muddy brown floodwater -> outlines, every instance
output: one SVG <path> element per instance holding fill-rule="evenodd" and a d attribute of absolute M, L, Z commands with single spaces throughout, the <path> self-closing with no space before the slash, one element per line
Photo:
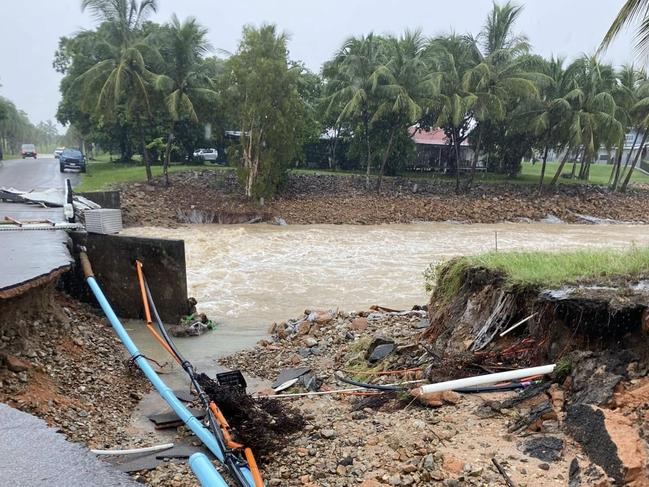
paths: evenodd
<path fill-rule="evenodd" d="M 495 225 L 424 223 L 416 224 L 370 226 L 336 225 L 194 225 L 171 229 L 147 227 L 130 228 L 122 233 L 126 235 L 185 239 L 189 291 L 199 302 L 198 309 L 220 323 L 217 329 L 200 338 L 178 339 L 179 345 L 191 360 L 211 359 L 251 346 L 266 334 L 269 324 L 296 316 L 309 308 L 339 308 L 346 311 L 366 309 L 373 304 L 399 308 L 425 303 L 427 299 L 424 289 L 423 273 L 429 264 L 454 256 L 493 250 L 497 236 L 499 250 L 580 248 L 610 246 L 619 248 L 649 244 L 649 227 L 639 225 L 499 224 Z M 148 343 L 148 337 L 143 327 L 134 325 L 132 330 L 138 344 Z"/>

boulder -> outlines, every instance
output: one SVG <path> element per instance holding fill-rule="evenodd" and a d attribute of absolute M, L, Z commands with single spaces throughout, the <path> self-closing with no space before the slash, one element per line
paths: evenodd
<path fill-rule="evenodd" d="M 394 340 L 383 336 L 378 335 L 374 337 L 367 350 L 365 358 L 371 363 L 377 362 L 381 360 L 394 351 L 396 347 Z"/>

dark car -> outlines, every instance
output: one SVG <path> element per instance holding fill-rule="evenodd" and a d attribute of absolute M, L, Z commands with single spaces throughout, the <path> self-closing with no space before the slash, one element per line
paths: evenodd
<path fill-rule="evenodd" d="M 67 169 L 78 169 L 85 174 L 86 170 L 86 159 L 81 150 L 73 148 L 65 148 L 59 157 L 60 168 L 60 172 L 64 172 L 66 168 Z"/>
<path fill-rule="evenodd" d="M 28 157 L 32 157 L 37 160 L 37 155 L 36 148 L 34 144 L 22 144 L 21 149 L 21 154 L 23 159 L 27 158 Z"/>

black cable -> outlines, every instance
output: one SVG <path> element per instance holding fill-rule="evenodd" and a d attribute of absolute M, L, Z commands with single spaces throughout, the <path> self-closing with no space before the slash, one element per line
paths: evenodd
<path fill-rule="evenodd" d="M 248 466 L 247 462 L 244 462 L 226 446 L 222 431 L 218 425 L 215 417 L 209 406 L 209 402 L 206 394 L 201 387 L 196 378 L 196 374 L 191 363 L 181 354 L 169 336 L 159 315 L 151 294 L 151 292 L 146 279 L 143 275 L 145 289 L 149 303 L 157 325 L 165 341 L 181 362 L 181 366 L 189 376 L 191 381 L 199 395 L 199 398 L 207 410 L 208 420 L 211 430 L 215 436 L 224 455 L 224 462 L 239 484 L 243 487 L 250 487 L 245 477 L 239 469 L 243 466 Z"/>
<path fill-rule="evenodd" d="M 342 377 L 344 376 L 337 375 L 336 377 L 341 381 L 348 384 L 369 389 L 373 389 L 387 391 L 403 391 L 407 389 L 401 386 L 397 386 L 374 384 L 365 383 Z"/>
<path fill-rule="evenodd" d="M 515 383 L 498 385 L 486 386 L 475 386 L 457 389 L 454 389 L 455 392 L 462 393 L 473 393 L 492 392 L 512 390 L 523 388 L 530 386 L 535 384 L 517 382 Z"/>

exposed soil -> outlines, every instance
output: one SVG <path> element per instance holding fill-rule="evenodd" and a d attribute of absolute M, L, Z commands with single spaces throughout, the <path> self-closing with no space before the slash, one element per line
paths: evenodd
<path fill-rule="evenodd" d="M 49 425 L 59 428 L 70 440 L 82 442 L 93 448 L 114 448 L 132 441 L 128 429 L 130 414 L 148 388 L 147 382 L 136 369 L 127 364 L 125 353 L 108 322 L 88 307 L 46 286 L 30 290 L 19 298 L 0 301 L 0 401 L 45 419 Z"/>
<path fill-rule="evenodd" d="M 409 223 L 415 221 L 455 221 L 471 223 L 494 223 L 506 221 L 539 221 L 550 215 L 569 223 L 592 223 L 601 220 L 649 222 L 649 208 L 645 203 L 649 195 L 649 188 L 636 187 L 625 194 L 612 194 L 598 186 L 562 186 L 539 197 L 535 187 L 525 185 L 489 184 L 478 185 L 468 194 L 456 195 L 451 184 L 442 182 L 389 178 L 381 195 L 364 190 L 364 179 L 356 176 L 290 175 L 286 185 L 277 197 L 260 207 L 244 198 L 234 172 L 191 171 L 171 174 L 171 187 L 165 187 L 161 179 L 155 179 L 152 186 L 140 183 L 126 184 L 121 187 L 124 223 L 128 225 L 174 226 L 180 223 L 241 223 L 273 220 L 280 217 L 290 224 L 360 224 Z"/>

